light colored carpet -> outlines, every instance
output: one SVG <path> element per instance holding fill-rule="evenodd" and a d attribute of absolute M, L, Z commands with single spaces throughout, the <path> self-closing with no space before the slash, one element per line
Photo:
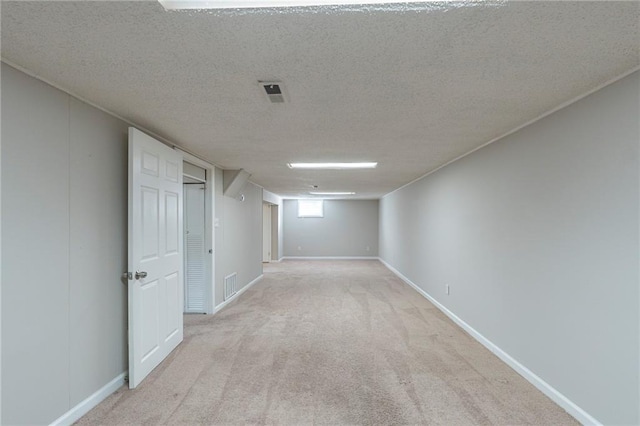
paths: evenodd
<path fill-rule="evenodd" d="M 355 425 L 432 424 L 452 425 L 479 424 L 578 424 L 574 419 L 453 323 L 429 302 L 397 278 L 377 261 L 287 261 L 265 266 L 265 278 L 215 316 L 185 316 L 185 341 L 134 391 L 122 387 L 79 421 L 81 425 L 108 424 L 273 424 L 296 425 L 308 424 Z"/>

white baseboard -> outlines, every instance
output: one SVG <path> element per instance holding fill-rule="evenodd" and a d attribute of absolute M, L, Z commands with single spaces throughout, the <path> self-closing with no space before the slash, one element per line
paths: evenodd
<path fill-rule="evenodd" d="M 217 305 L 211 313 L 211 315 L 215 314 L 218 312 L 230 303 L 247 290 L 262 279 L 265 276 L 262 274 L 256 278 L 241 289 L 235 293 L 232 297 Z"/>
<path fill-rule="evenodd" d="M 286 256 L 281 259 L 288 260 L 377 260 L 380 259 L 376 256 Z"/>
<path fill-rule="evenodd" d="M 584 425 L 594 425 L 601 426 L 602 424 L 593 417 L 526 367 L 485 337 L 423 290 L 388 263 L 380 258 L 379 260 L 392 272 L 427 299 L 459 326 L 528 381 L 571 415 L 577 420 Z"/>
<path fill-rule="evenodd" d="M 124 385 L 126 373 L 122 373 L 116 377 L 93 394 L 81 402 L 50 424 L 53 426 L 65 426 L 73 424 L 75 422 L 122 386 Z"/>
<path fill-rule="evenodd" d="M 66 426 L 74 423 L 123 385 L 125 384 L 125 379 L 126 373 L 122 373 L 93 394 L 51 423 L 51 426 Z M 241 289 L 232 297 L 217 306 L 212 313 L 213 315 L 263 278 L 262 274 L 255 279 Z"/>

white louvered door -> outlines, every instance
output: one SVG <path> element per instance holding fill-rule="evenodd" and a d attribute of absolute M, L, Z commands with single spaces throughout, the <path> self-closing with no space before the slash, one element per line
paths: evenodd
<path fill-rule="evenodd" d="M 184 225 L 185 257 L 185 302 L 184 311 L 190 313 L 205 313 L 206 297 L 206 291 L 205 280 L 206 276 L 205 239 L 205 184 L 184 184 L 184 191 L 185 218 Z"/>
<path fill-rule="evenodd" d="M 182 155 L 165 145 L 134 128 L 129 128 L 129 271 L 131 275 L 128 282 L 129 328 L 129 387 L 134 388 L 183 340 L 183 187 L 182 182 L 183 164 Z"/>

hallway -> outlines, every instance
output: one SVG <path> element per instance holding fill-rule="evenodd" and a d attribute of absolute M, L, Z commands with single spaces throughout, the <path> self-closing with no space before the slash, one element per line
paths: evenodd
<path fill-rule="evenodd" d="M 123 387 L 86 415 L 77 424 L 300 424 L 578 424 L 575 420 L 457 326 L 429 302 L 376 261 L 295 261 L 265 264 L 263 279 L 215 316 L 185 315 L 185 340 L 135 391 Z"/>

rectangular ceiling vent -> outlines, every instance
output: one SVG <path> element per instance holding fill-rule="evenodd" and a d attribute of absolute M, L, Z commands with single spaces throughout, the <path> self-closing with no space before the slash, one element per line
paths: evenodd
<path fill-rule="evenodd" d="M 284 88 L 281 82 L 274 82 L 260 81 L 259 83 L 263 90 L 265 94 L 271 103 L 285 103 L 285 99 Z"/>

